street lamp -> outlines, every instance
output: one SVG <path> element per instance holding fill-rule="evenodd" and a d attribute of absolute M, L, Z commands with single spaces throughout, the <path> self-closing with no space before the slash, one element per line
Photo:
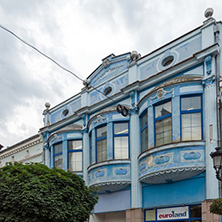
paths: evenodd
<path fill-rule="evenodd" d="M 222 181 L 222 149 L 221 147 L 217 147 L 215 148 L 216 150 L 215 152 L 211 152 L 210 156 L 211 156 L 213 160 L 213 164 L 214 168 L 216 171 L 216 178 L 221 181 Z"/>

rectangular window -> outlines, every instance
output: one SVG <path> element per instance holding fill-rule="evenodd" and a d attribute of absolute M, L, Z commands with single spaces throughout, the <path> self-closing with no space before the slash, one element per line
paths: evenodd
<path fill-rule="evenodd" d="M 126 123 L 115 123 L 114 126 L 114 159 L 128 159 L 129 157 L 129 139 L 128 122 Z"/>
<path fill-rule="evenodd" d="M 92 133 L 90 133 L 90 142 L 89 140 L 90 144 L 90 164 L 92 164 L 92 153 L 93 155 L 92 150 Z"/>
<path fill-rule="evenodd" d="M 158 146 L 170 143 L 172 142 L 172 122 L 171 105 L 171 101 L 155 106 L 155 142 L 156 146 Z"/>
<path fill-rule="evenodd" d="M 189 97 L 182 97 L 181 100 L 181 123 L 182 137 L 182 141 L 201 140 L 202 138 L 202 113 L 201 96 L 193 96 Z"/>
<path fill-rule="evenodd" d="M 107 128 L 108 127 L 104 126 L 99 128 L 96 130 L 96 140 L 97 156 L 97 163 L 104 161 L 108 160 L 107 159 Z"/>
<path fill-rule="evenodd" d="M 82 171 L 82 140 L 73 140 L 68 142 L 69 150 L 69 170 L 73 172 L 77 172 Z"/>
<path fill-rule="evenodd" d="M 54 147 L 54 167 L 61 169 L 63 168 L 63 164 L 62 149 L 62 143 L 57 143 L 59 144 L 56 144 L 52 147 Z"/>
<path fill-rule="evenodd" d="M 143 152 L 148 149 L 148 120 L 147 111 L 143 113 L 140 119 L 141 131 L 141 144 L 142 152 Z"/>

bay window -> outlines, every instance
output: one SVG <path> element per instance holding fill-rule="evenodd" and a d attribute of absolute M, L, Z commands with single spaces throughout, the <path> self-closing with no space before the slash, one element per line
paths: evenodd
<path fill-rule="evenodd" d="M 96 129 L 96 162 L 98 163 L 104 161 L 108 160 L 107 159 L 107 127 L 105 126 L 101 127 Z"/>
<path fill-rule="evenodd" d="M 171 143 L 172 141 L 172 120 L 171 105 L 171 101 L 155 106 L 155 145 L 158 146 L 165 144 Z"/>
<path fill-rule="evenodd" d="M 199 140 L 203 139 L 202 138 L 202 110 L 201 97 L 199 94 L 198 96 L 182 97 L 181 100 L 181 125 L 182 137 L 182 141 Z"/>
<path fill-rule="evenodd" d="M 69 160 L 69 170 L 73 172 L 77 172 L 82 171 L 82 140 L 72 140 L 74 141 L 69 141 L 68 144 Z"/>
<path fill-rule="evenodd" d="M 54 148 L 54 154 L 53 152 L 54 160 L 54 167 L 59 168 L 57 169 L 62 169 L 63 167 L 63 163 L 62 148 L 62 143 L 57 143 L 59 144 L 55 144 L 53 148 Z"/>
<path fill-rule="evenodd" d="M 129 137 L 128 122 L 124 123 L 114 123 L 114 159 L 128 159 L 129 157 Z"/>

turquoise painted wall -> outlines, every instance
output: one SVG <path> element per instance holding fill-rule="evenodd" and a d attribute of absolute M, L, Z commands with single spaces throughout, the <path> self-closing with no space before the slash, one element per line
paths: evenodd
<path fill-rule="evenodd" d="M 192 204 L 199 203 L 204 200 L 205 200 L 206 196 L 205 197 L 206 192 L 205 179 L 205 173 L 203 173 L 197 176 L 186 180 L 175 182 L 170 184 L 148 185 L 144 186 L 142 191 L 143 203 L 143 208 L 148 208 L 168 206 L 188 204 Z"/>

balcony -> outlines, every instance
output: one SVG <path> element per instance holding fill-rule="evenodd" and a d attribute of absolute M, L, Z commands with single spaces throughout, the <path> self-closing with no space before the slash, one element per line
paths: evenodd
<path fill-rule="evenodd" d="M 185 143 L 172 144 L 164 146 L 159 147 L 151 150 L 146 151 L 139 156 L 139 178 L 140 182 L 151 184 L 171 183 L 177 181 L 186 179 L 197 175 L 205 171 L 205 151 L 204 142 L 183 142 Z"/>
<path fill-rule="evenodd" d="M 127 187 L 131 184 L 131 175 L 130 160 L 110 160 L 91 165 L 88 169 L 88 176 L 89 186 L 93 186 L 98 187 L 98 192 L 101 193 L 110 193 L 112 192 L 121 190 Z"/>

